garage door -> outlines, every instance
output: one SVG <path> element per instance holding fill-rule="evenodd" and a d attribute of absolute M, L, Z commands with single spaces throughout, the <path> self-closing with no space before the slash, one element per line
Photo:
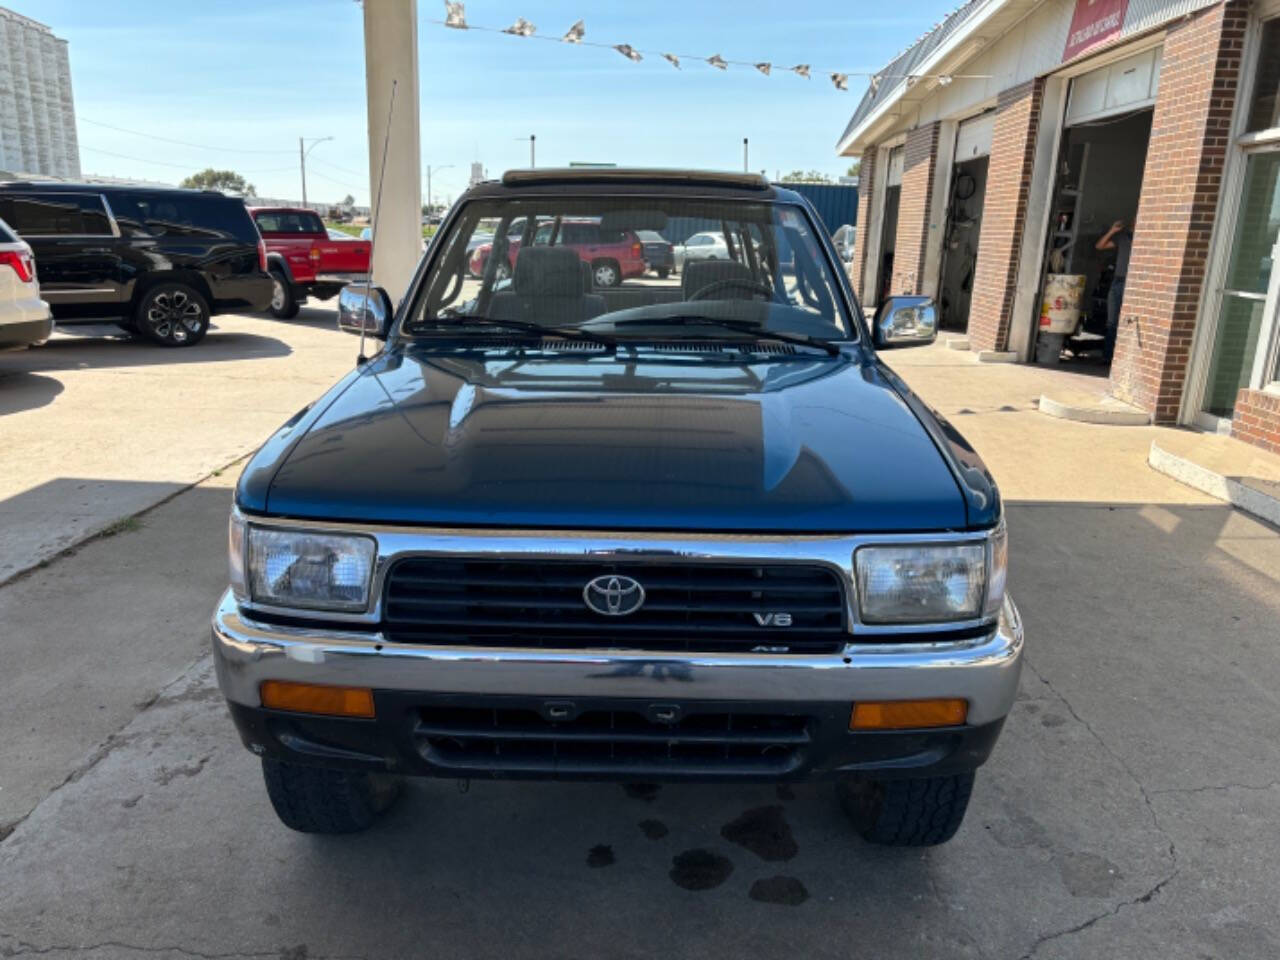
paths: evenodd
<path fill-rule="evenodd" d="M 1155 48 L 1079 76 L 1072 81 L 1066 120 L 1067 125 L 1113 116 L 1154 104 L 1159 84 L 1162 48 Z"/>
<path fill-rule="evenodd" d="M 962 162 L 990 155 L 995 113 L 989 113 L 961 122 L 958 128 L 955 162 Z"/>
<path fill-rule="evenodd" d="M 898 146 L 890 150 L 888 172 L 886 183 L 888 187 L 901 187 L 904 170 L 904 147 Z"/>

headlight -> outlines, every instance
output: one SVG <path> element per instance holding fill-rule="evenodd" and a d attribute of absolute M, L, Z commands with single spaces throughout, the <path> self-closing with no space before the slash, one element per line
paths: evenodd
<path fill-rule="evenodd" d="M 249 524 L 247 540 L 247 566 L 249 594 L 254 602 L 274 605 L 363 612 L 367 607 L 376 545 L 371 537 L 315 533 L 257 527 Z"/>
<path fill-rule="evenodd" d="M 857 591 L 862 622 L 878 624 L 921 624 L 960 621 L 997 615 L 1003 600 L 1007 566 L 1007 535 L 1003 519 L 984 541 L 968 543 L 870 546 L 857 549 L 854 560 Z"/>

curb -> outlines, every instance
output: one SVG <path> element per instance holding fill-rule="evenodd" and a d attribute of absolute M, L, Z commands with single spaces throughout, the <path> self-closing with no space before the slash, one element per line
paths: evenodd
<path fill-rule="evenodd" d="M 1264 481 L 1254 481 L 1275 488 L 1273 494 L 1238 478 L 1225 476 L 1163 449 L 1153 439 L 1147 463 L 1154 469 L 1178 481 L 1226 502 L 1248 514 L 1280 527 L 1280 485 L 1268 484 Z"/>
<path fill-rule="evenodd" d="M 1008 351 L 982 350 L 977 350 L 974 355 L 977 362 L 986 363 L 1013 363 L 1017 361 L 1018 356 L 1016 352 Z"/>
<path fill-rule="evenodd" d="M 969 341 L 968 337 L 951 337 L 944 342 L 947 349 L 958 351 L 965 351 L 969 350 Z"/>
<path fill-rule="evenodd" d="M 1039 400 L 1038 408 L 1040 412 L 1052 417 L 1079 422 L 1115 426 L 1148 426 L 1152 419 L 1149 414 L 1136 408 L 1096 406 L 1073 405 L 1056 400 L 1046 394 L 1042 394 Z"/>

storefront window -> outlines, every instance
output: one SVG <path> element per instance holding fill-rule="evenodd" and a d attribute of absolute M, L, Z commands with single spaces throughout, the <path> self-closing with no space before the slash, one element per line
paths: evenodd
<path fill-rule="evenodd" d="M 1280 229 L 1280 153 L 1257 153 L 1248 158 L 1229 266 L 1222 294 L 1210 369 L 1203 406 L 1207 413 L 1220 417 L 1231 417 L 1238 391 L 1249 384 L 1257 353 L 1259 337 L 1269 307 L 1267 295 L 1273 266 L 1273 252 Z"/>
<path fill-rule="evenodd" d="M 1253 94 L 1246 132 L 1252 133 L 1280 126 L 1280 17 L 1264 22 Z"/>

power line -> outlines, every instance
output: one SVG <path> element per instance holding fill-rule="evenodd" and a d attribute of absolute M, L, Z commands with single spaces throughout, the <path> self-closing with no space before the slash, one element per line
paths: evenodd
<path fill-rule="evenodd" d="M 117 158 L 143 163 L 158 165 L 189 171 L 199 165 L 195 163 L 181 164 L 121 154 L 106 150 L 81 144 L 79 149 Z M 290 166 L 279 168 L 237 171 L 242 174 L 258 175 L 259 174 L 292 171 L 297 168 Z"/>
<path fill-rule="evenodd" d="M 261 154 L 293 154 L 292 149 L 267 149 L 239 148 L 198 144 L 120 127 L 83 117 L 79 117 L 78 121 L 120 132 L 164 142 L 206 150 L 225 152 Z"/>

